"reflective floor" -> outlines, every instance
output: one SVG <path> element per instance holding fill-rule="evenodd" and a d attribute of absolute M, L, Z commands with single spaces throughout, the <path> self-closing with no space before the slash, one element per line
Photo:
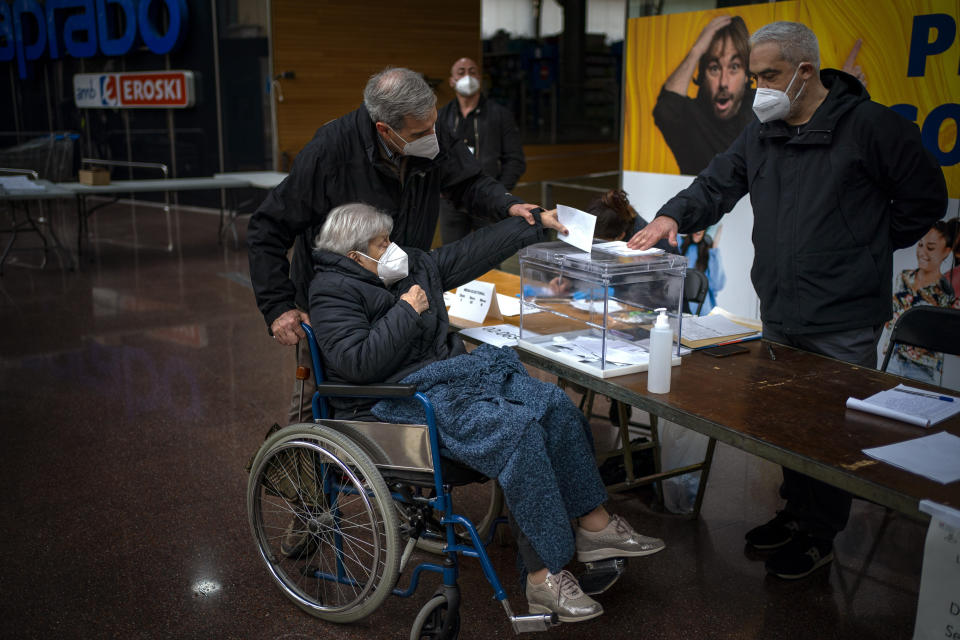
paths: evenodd
<path fill-rule="evenodd" d="M 364 622 L 338 627 L 310 617 L 285 599 L 256 555 L 245 506 L 246 466 L 271 424 L 283 417 L 293 377 L 293 353 L 270 340 L 248 284 L 246 252 L 217 241 L 218 217 L 194 211 L 174 212 L 171 223 L 174 251 L 165 251 L 167 231 L 162 214 L 154 208 L 113 205 L 95 213 L 80 272 L 68 270 L 69 257 L 52 254 L 45 269 L 35 269 L 40 253 L 15 250 L 8 259 L 0 285 L 0 467 L 3 611 L 0 638 L 407 638 L 411 620 L 432 593 L 438 579 L 429 575 L 412 599 L 391 598 Z M 908 638 L 912 635 L 925 530 L 921 525 L 858 500 L 847 530 L 838 538 L 835 563 L 804 581 L 787 582 L 765 576 L 761 559 L 744 550 L 743 532 L 770 517 L 778 506 L 779 470 L 769 463 L 721 445 L 718 450 L 700 519 L 658 513 L 649 490 L 612 497 L 610 506 L 643 532 L 666 539 L 665 552 L 630 562 L 627 575 L 600 599 L 607 614 L 590 622 L 559 627 L 540 637 L 673 638 Z M 462 571 L 462 638 L 506 638 L 513 635 L 475 560 L 465 559 Z M 517 611 L 525 604 L 514 566 L 515 551 L 506 538 L 491 545 L 492 560 Z M 61 207 L 53 225 L 63 243 L 73 247 L 77 231 L 71 207 Z M 468 514 L 477 510 L 487 489 L 474 486 L 456 496 Z M 608 437 L 608 425 L 600 418 L 593 423 L 599 440 Z M 36 238 L 23 237 L 16 247 L 35 246 Z"/>

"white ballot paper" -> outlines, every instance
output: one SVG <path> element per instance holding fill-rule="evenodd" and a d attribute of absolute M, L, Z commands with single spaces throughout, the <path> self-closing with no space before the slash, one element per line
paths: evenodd
<path fill-rule="evenodd" d="M 519 327 L 508 324 L 495 325 L 469 328 L 460 331 L 461 335 L 487 343 L 497 347 L 516 346 L 519 335 Z M 528 330 L 524 333 L 525 337 L 537 336 L 540 335 Z"/>
<path fill-rule="evenodd" d="M 475 280 L 457 289 L 455 298 L 452 302 L 447 315 L 482 324 L 488 315 L 499 318 L 501 317 L 497 301 L 495 289 L 495 284 Z"/>
<path fill-rule="evenodd" d="M 960 631 L 960 565 L 960 511 L 928 500 L 922 500 L 919 504 L 919 510 L 930 514 L 931 518 L 924 546 L 924 555 L 913 640 L 931 640 L 955 637 Z"/>
<path fill-rule="evenodd" d="M 574 300 L 570 302 L 571 307 L 593 313 L 603 314 L 604 310 L 604 301 L 602 300 Z M 615 300 L 607 300 L 607 313 L 615 313 L 623 310 L 623 306 Z"/>
<path fill-rule="evenodd" d="M 521 300 L 515 297 L 511 297 L 498 293 L 496 295 L 500 313 L 502 317 L 511 317 L 520 315 L 521 311 Z M 528 315 L 542 311 L 530 303 L 526 303 L 523 313 Z"/>
<path fill-rule="evenodd" d="M 933 480 L 942 484 L 946 484 L 960 480 L 960 438 L 945 431 L 935 434 L 880 447 L 866 449 L 862 451 L 870 457 Z"/>
<path fill-rule="evenodd" d="M 592 249 L 624 256 L 656 255 L 664 252 L 663 250 L 655 247 L 643 250 L 635 249 L 628 249 L 626 241 L 620 240 L 594 244 Z"/>
<path fill-rule="evenodd" d="M 596 216 L 565 205 L 557 205 L 558 221 L 565 226 L 569 233 L 565 235 L 558 233 L 557 238 L 587 253 L 591 253 L 596 220 Z"/>

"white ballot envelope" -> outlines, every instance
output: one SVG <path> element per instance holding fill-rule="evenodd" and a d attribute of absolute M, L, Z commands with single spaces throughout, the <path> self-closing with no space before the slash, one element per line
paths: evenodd
<path fill-rule="evenodd" d="M 592 252 L 593 239 L 596 221 L 596 216 L 565 205 L 557 205 L 558 221 L 565 226 L 569 233 L 565 235 L 558 233 L 557 238 L 587 253 Z"/>

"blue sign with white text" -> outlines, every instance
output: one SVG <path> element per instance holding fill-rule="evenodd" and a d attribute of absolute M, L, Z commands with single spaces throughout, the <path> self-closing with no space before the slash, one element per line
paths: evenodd
<path fill-rule="evenodd" d="M 94 57 L 98 53 L 109 56 L 124 55 L 134 48 L 138 39 L 152 52 L 160 55 L 168 53 L 182 42 L 187 29 L 188 15 L 186 0 L 48 0 L 43 6 L 36 0 L 0 0 L 0 63 L 15 60 L 21 78 L 28 77 L 28 62 L 40 59 L 46 52 L 52 60 L 60 58 L 63 53 L 76 58 Z M 168 24 L 164 32 L 159 25 Z"/>

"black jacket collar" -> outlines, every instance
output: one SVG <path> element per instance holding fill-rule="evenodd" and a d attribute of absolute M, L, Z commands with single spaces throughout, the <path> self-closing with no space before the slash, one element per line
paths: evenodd
<path fill-rule="evenodd" d="M 827 98 L 816 110 L 808 123 L 800 127 L 801 131 L 794 136 L 793 128 L 782 120 L 777 120 L 760 125 L 759 138 L 793 138 L 789 143 L 796 144 L 829 144 L 832 140 L 832 134 L 841 118 L 860 103 L 871 99 L 866 89 L 855 77 L 844 72 L 832 69 L 822 69 L 820 75 L 821 81 L 828 90 Z"/>
<path fill-rule="evenodd" d="M 344 276 L 356 279 L 375 285 L 384 286 L 383 282 L 378 275 L 374 274 L 346 256 L 322 249 L 314 249 L 312 253 L 315 271 L 324 271 L 338 273 Z"/>

